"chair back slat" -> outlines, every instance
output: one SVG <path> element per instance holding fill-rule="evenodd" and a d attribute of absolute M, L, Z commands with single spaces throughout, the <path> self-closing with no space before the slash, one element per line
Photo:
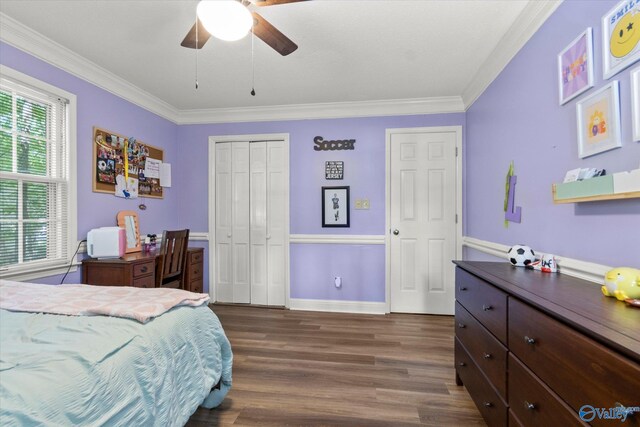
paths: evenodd
<path fill-rule="evenodd" d="M 186 261 L 189 233 L 189 229 L 184 230 L 164 231 L 163 234 L 159 256 L 160 266 L 157 270 L 156 285 L 158 287 L 167 286 L 184 288 L 184 278 L 186 267 Z"/>

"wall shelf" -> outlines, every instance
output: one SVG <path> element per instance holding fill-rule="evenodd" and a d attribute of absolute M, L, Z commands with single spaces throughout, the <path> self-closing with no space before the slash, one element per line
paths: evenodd
<path fill-rule="evenodd" d="M 636 198 L 640 198 L 640 191 L 634 192 L 619 193 L 601 194 L 589 196 L 585 196 L 565 198 L 559 198 L 557 194 L 557 186 L 563 184 L 553 184 L 552 189 L 554 203 L 558 204 L 575 203 L 588 202 L 610 200 L 631 199 Z"/>

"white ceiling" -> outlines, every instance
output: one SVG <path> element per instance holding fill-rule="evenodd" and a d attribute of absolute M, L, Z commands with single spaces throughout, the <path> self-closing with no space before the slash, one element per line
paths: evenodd
<path fill-rule="evenodd" d="M 531 22 L 524 17 L 538 1 L 512 0 L 318 0 L 259 8 L 258 12 L 300 46 L 298 50 L 287 57 L 282 57 L 257 38 L 255 42 L 255 97 L 251 96 L 251 36 L 236 42 L 224 42 L 211 38 L 198 55 L 199 89 L 195 89 L 196 58 L 194 50 L 181 47 L 180 43 L 194 22 L 197 1 L 103 0 L 0 0 L 0 12 L 11 19 L 14 25 L 21 24 L 83 57 L 102 69 L 128 82 L 177 111 L 276 106 L 302 104 L 422 99 L 438 97 L 462 97 L 495 56 L 501 56 L 500 47 L 522 36 L 518 23 Z M 0 39 L 7 40 L 0 31 Z"/>

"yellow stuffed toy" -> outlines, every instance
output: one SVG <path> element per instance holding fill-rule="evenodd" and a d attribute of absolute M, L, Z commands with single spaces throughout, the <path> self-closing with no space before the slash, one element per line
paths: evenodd
<path fill-rule="evenodd" d="M 623 301 L 626 299 L 640 299 L 640 269 L 621 267 L 623 268 L 616 268 L 609 271 L 605 274 L 605 284 L 601 287 L 602 293 L 606 296 L 612 296 L 617 298 L 618 300 Z"/>

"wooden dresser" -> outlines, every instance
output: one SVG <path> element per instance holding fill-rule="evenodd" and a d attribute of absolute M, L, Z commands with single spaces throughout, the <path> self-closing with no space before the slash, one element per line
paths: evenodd
<path fill-rule="evenodd" d="M 640 311 L 614 299 L 602 296 L 599 285 L 565 275 L 544 273 L 511 266 L 507 263 L 456 261 L 455 367 L 457 384 L 465 386 L 489 426 L 542 426 L 617 425 L 622 419 L 604 419 L 605 415 L 621 414 L 619 406 L 640 409 Z M 640 426 L 640 413 L 628 414 L 623 426 Z"/>
<path fill-rule="evenodd" d="M 155 253 L 146 253 L 138 252 L 127 254 L 121 258 L 109 259 L 96 259 L 88 258 L 82 261 L 82 283 L 94 285 L 121 286 L 128 286 L 154 288 L 155 284 L 157 257 Z M 203 284 L 203 248 L 188 248 L 187 255 L 187 264 L 185 284 L 185 289 L 195 292 L 202 292 Z"/>

